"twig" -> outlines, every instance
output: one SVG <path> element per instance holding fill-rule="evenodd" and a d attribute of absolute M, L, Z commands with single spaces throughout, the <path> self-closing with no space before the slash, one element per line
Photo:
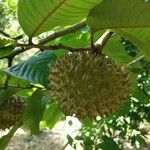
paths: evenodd
<path fill-rule="evenodd" d="M 1 30 L 0 29 L 0 33 L 4 36 L 11 39 L 16 40 L 18 40 L 22 38 L 24 36 L 20 35 L 16 37 L 13 37 Z"/>
<path fill-rule="evenodd" d="M 109 31 L 106 31 L 95 44 L 96 45 L 92 44 L 94 45 L 87 47 L 72 47 L 61 44 L 56 45 L 52 45 L 46 46 L 38 44 L 18 44 L 17 47 L 24 47 L 24 49 L 29 48 L 29 49 L 32 48 L 36 48 L 44 50 L 55 50 L 62 49 L 66 49 L 72 52 L 83 51 L 89 51 L 93 48 L 98 50 L 102 50 L 102 49 L 105 45 L 111 36 L 112 36 L 113 32 Z"/>
<path fill-rule="evenodd" d="M 53 50 L 66 49 L 72 52 L 83 51 L 87 51 L 91 50 L 91 46 L 87 47 L 72 47 L 61 44 L 56 45 L 42 46 L 44 45 L 34 44 L 29 45 L 27 44 L 19 44 L 16 46 L 20 47 L 29 48 L 36 48 L 44 50 Z M 100 45 L 97 46 L 100 48 Z"/>
<path fill-rule="evenodd" d="M 52 46 L 54 45 L 45 46 L 42 44 L 45 44 L 50 41 L 53 40 L 58 37 L 74 32 L 79 29 L 84 27 L 85 25 L 86 27 L 85 21 L 83 21 L 70 27 L 66 29 L 64 29 L 60 31 L 55 32 L 55 33 L 50 36 L 45 38 L 40 41 L 39 40 L 39 44 L 31 44 L 33 43 L 25 44 L 18 44 L 17 47 L 19 47 L 10 54 L 7 56 L 0 58 L 0 59 L 9 58 L 7 59 L 12 58 L 13 58 L 17 55 L 26 51 L 32 48 L 36 48 L 44 50 L 51 50 L 66 49 L 72 52 L 83 51 L 87 51 L 91 50 L 91 46 L 87 47 L 73 47 L 62 45 L 63 44 L 56 45 Z M 111 36 L 112 36 L 113 32 L 109 31 L 106 31 L 101 37 L 95 44 L 95 49 L 102 50 L 105 45 Z"/>
<path fill-rule="evenodd" d="M 72 33 L 84 27 L 86 27 L 86 22 L 84 21 L 86 20 L 82 21 L 81 22 L 71 26 L 67 28 L 56 32 L 43 39 L 42 38 L 39 42 L 40 45 L 43 45 L 49 42 L 50 41 L 51 41 L 61 36 L 68 35 L 66 34 Z M 15 57 L 16 55 L 20 55 L 19 54 L 24 52 L 32 48 L 24 48 L 20 47 L 22 48 L 18 48 L 15 50 L 10 54 L 4 57 L 0 58 L 1 59 L 3 59 L 11 57 Z"/>
<path fill-rule="evenodd" d="M 84 20 L 85 21 L 81 21 L 81 22 L 71 26 L 65 29 L 58 31 L 57 31 L 54 33 L 45 38 L 40 40 L 39 44 L 43 44 L 42 45 L 47 43 L 48 42 L 53 40 L 59 37 L 63 36 L 67 34 L 74 33 L 76 30 L 86 27 L 86 21 Z"/>
<path fill-rule="evenodd" d="M 127 66 L 133 65 L 134 64 L 138 62 L 144 58 L 146 57 L 143 55 L 139 57 L 132 61 L 127 64 Z"/>
<path fill-rule="evenodd" d="M 72 47 L 61 44 L 55 45 L 48 45 L 48 46 L 37 44 L 19 44 L 18 42 L 17 47 L 22 47 L 22 49 L 19 49 L 21 50 L 17 52 L 19 53 L 26 50 L 27 49 L 36 48 L 44 50 L 55 50 L 62 49 L 66 49 L 72 52 L 85 51 L 90 51 L 92 49 L 91 46 L 85 47 Z M 106 31 L 101 37 L 95 44 L 94 46 L 93 44 L 94 48 L 94 49 L 101 50 L 102 50 L 103 46 L 104 47 L 106 43 L 112 35 L 114 33 L 110 31 Z M 14 50 L 14 55 L 13 53 L 10 55 L 14 57 L 16 54 Z"/>
<path fill-rule="evenodd" d="M 101 45 L 102 46 L 102 50 L 103 48 L 106 44 L 110 38 L 113 34 L 114 33 L 110 30 L 107 30 L 96 42 L 95 44 L 97 45 Z"/>

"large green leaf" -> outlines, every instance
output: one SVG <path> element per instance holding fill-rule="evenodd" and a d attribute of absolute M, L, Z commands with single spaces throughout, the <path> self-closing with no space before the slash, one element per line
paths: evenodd
<path fill-rule="evenodd" d="M 103 0 L 19 0 L 18 7 L 18 17 L 20 24 L 27 35 L 30 37 L 36 36 L 46 31 L 48 31 L 52 29 L 57 26 L 64 26 L 73 24 L 85 18 L 89 12 L 90 9 L 95 6 Z"/>
<path fill-rule="evenodd" d="M 13 51 L 16 45 L 16 42 L 13 40 L 0 36 L 0 58 L 3 57 L 7 56 L 7 55 Z"/>
<path fill-rule="evenodd" d="M 150 6 L 149 2 L 142 0 L 105 0 L 94 8 L 93 8 L 89 14 L 87 21 L 89 26 L 95 31 L 101 30 L 104 29 L 111 29 L 115 32 L 127 38 L 131 41 L 132 41 L 135 46 L 139 47 L 145 54 L 145 55 L 150 56 L 150 52 L 148 51 L 150 48 Z"/>
<path fill-rule="evenodd" d="M 58 107 L 56 103 L 54 103 L 50 105 L 49 108 L 45 110 L 43 117 L 43 121 L 45 121 L 47 126 L 50 128 L 53 128 L 55 124 L 59 121 L 62 115 L 62 113 Z"/>
<path fill-rule="evenodd" d="M 39 54 L 34 56 L 22 63 L 9 68 L 5 70 L 8 73 L 19 78 L 21 78 L 29 81 L 33 83 L 40 83 L 42 85 L 46 86 L 48 82 L 48 73 L 50 68 L 50 64 L 57 58 L 55 54 L 53 52 L 49 51 L 44 51 L 46 52 L 39 53 Z"/>
<path fill-rule="evenodd" d="M 27 107 L 24 113 L 23 114 L 23 122 L 25 125 L 26 126 L 30 129 L 32 134 L 38 134 L 39 132 L 39 124 L 42 118 L 43 114 L 43 113 L 45 106 L 42 99 L 43 95 L 44 95 L 42 91 L 40 90 L 36 90 L 30 98 L 29 98 Z"/>

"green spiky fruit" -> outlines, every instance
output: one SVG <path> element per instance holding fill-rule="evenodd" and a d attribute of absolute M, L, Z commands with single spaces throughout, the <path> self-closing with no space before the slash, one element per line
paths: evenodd
<path fill-rule="evenodd" d="M 15 124 L 15 122 L 21 118 L 24 108 L 24 103 L 19 100 L 16 99 L 16 97 L 11 97 L 9 101 L 6 102 L 1 105 L 0 106 L 0 129 L 4 129 L 9 128 Z"/>
<path fill-rule="evenodd" d="M 49 78 L 50 83 L 49 84 L 50 92 L 54 97 L 59 106 L 67 115 L 71 115 L 75 114 L 80 119 L 87 117 L 91 118 L 95 118 L 96 116 L 101 115 L 99 116 L 107 115 L 117 110 L 120 105 L 127 99 L 131 90 L 130 86 L 129 75 L 126 69 L 116 63 L 116 62 L 109 58 L 92 55 L 88 53 L 72 53 L 74 54 L 67 55 L 56 60 L 52 67 L 50 71 Z"/>

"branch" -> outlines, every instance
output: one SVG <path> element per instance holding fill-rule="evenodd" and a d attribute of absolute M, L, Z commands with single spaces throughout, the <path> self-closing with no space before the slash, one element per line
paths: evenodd
<path fill-rule="evenodd" d="M 132 61 L 127 64 L 127 66 L 133 65 L 134 64 L 138 62 L 144 58 L 146 57 L 143 55 L 139 57 Z"/>
<path fill-rule="evenodd" d="M 17 47 L 22 47 L 20 48 L 19 48 L 11 53 L 11 54 L 6 57 L 8 58 L 12 58 L 21 53 L 32 48 L 37 48 L 43 50 L 51 50 L 66 49 L 72 52 L 85 51 L 89 51 L 91 50 L 91 46 L 87 47 L 72 47 L 61 44 L 57 45 L 52 45 L 46 46 L 38 44 L 18 44 Z M 110 31 L 106 31 L 95 44 L 94 47 L 94 48 L 100 50 L 101 52 L 106 43 L 112 35 L 114 33 Z"/>
<path fill-rule="evenodd" d="M 37 44 L 29 44 L 31 45 L 25 44 L 18 44 L 17 46 L 19 47 L 30 48 L 28 49 L 33 48 L 37 48 L 43 50 L 55 50 L 64 49 L 68 50 L 72 52 L 85 51 L 90 51 L 91 50 L 91 46 L 87 47 L 73 47 L 67 46 L 62 44 L 54 45 L 45 46 Z M 98 45 L 94 47 L 101 48 L 101 45 Z"/>
<path fill-rule="evenodd" d="M 66 34 L 72 33 L 84 27 L 86 27 L 86 21 L 84 21 L 86 20 L 82 21 L 65 29 L 58 31 L 57 31 L 54 33 L 45 38 L 40 40 L 39 43 L 39 44 L 43 45 L 49 42 L 50 41 L 51 41 L 61 36 L 68 35 Z M 0 58 L 1 59 L 12 57 L 16 57 L 15 56 L 28 50 L 32 48 L 28 47 L 24 48 L 20 47 L 22 48 L 18 48 L 12 52 L 12 53 L 7 56 Z"/>
<path fill-rule="evenodd" d="M 56 31 L 56 32 L 41 40 L 40 40 L 39 44 L 43 44 L 42 45 L 47 43 L 48 42 L 53 40 L 57 38 L 65 35 L 68 34 L 72 33 L 79 29 L 86 27 L 86 21 L 85 20 L 81 21 L 81 22 L 71 26 L 65 29 L 58 31 Z"/>
<path fill-rule="evenodd" d="M 102 50 L 103 48 L 106 44 L 110 38 L 113 34 L 113 32 L 108 30 L 96 41 L 95 45 L 96 44 L 97 45 L 101 45 L 102 46 Z"/>
<path fill-rule="evenodd" d="M 23 47 L 25 49 L 37 48 L 43 50 L 55 50 L 62 49 L 66 49 L 72 52 L 83 51 L 89 51 L 93 48 L 91 46 L 87 47 L 72 47 L 61 44 L 56 45 L 52 45 L 46 46 L 38 44 L 18 44 L 17 47 Z M 101 52 L 103 48 L 111 36 L 112 36 L 113 32 L 109 31 L 106 31 L 95 44 L 94 46 L 93 44 L 94 48 L 94 49 L 101 50 Z"/>
<path fill-rule="evenodd" d="M 97 40 L 95 44 L 94 45 L 93 36 L 91 36 L 91 45 L 93 52 L 95 52 L 100 55 L 104 54 L 102 52 L 102 51 L 104 47 L 113 34 L 113 32 L 105 30 L 107 31 Z"/>
<path fill-rule="evenodd" d="M 0 29 L 0 34 L 2 34 L 4 36 L 13 40 L 18 40 L 22 38 L 24 36 L 20 35 L 16 37 L 13 37 L 1 30 Z"/>

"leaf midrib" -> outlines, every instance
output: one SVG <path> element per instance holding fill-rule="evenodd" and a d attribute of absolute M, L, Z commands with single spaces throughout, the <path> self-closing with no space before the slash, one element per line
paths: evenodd
<path fill-rule="evenodd" d="M 32 38 L 40 28 L 48 19 L 49 17 L 53 15 L 53 13 L 54 13 L 67 1 L 69 0 L 64 0 L 58 4 L 53 10 L 48 13 L 48 15 L 43 18 L 43 19 L 37 26 L 30 35 L 29 37 Z"/>
<path fill-rule="evenodd" d="M 98 29 L 93 31 L 97 31 L 107 29 L 115 30 L 118 29 L 131 29 L 144 28 L 150 28 L 150 25 L 141 26 L 143 25 L 139 26 L 117 26 L 103 27 L 98 27 Z"/>

